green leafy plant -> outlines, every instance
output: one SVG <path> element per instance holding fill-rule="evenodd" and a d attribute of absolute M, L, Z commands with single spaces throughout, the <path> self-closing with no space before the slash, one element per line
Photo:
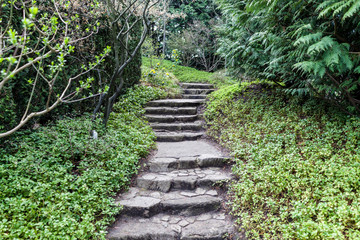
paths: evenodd
<path fill-rule="evenodd" d="M 267 79 L 279 84 L 284 83 L 285 92 L 295 95 L 310 95 L 318 97 L 327 102 L 331 102 L 348 113 L 360 113 L 359 71 L 360 55 L 360 34 L 359 25 L 360 19 L 357 13 L 360 5 L 360 0 L 351 0 L 347 1 L 335 0 L 320 1 L 316 0 L 304 1 L 266 0 L 248 0 L 244 1 L 228 0 L 217 0 L 224 17 L 224 24 L 220 31 L 220 47 L 218 51 L 226 60 L 228 67 L 235 76 L 243 74 L 247 77 Z"/>
<path fill-rule="evenodd" d="M 144 111 L 143 107 L 148 101 L 166 96 L 166 92 L 160 89 L 147 86 L 136 86 L 127 91 L 115 105 L 106 130 L 99 121 L 92 121 L 90 114 L 79 118 L 65 118 L 50 126 L 40 128 L 29 135 L 19 131 L 11 138 L 6 140 L 0 151 L 0 232 L 1 239 L 70 239 L 105 239 L 107 226 L 115 219 L 121 208 L 114 205 L 114 197 L 118 192 L 127 188 L 133 175 L 137 172 L 139 165 L 139 159 L 147 156 L 150 150 L 154 145 L 154 133 L 143 116 Z M 97 130 L 99 139 L 91 139 L 90 130 Z"/>
<path fill-rule="evenodd" d="M 239 226 L 244 229 L 250 239 L 360 239 L 359 215 L 360 187 L 358 179 L 360 178 L 360 149 L 359 118 L 347 115 L 335 108 L 315 98 L 290 97 L 268 82 L 258 81 L 259 82 L 238 84 L 221 89 L 211 94 L 204 116 L 209 127 L 208 133 L 224 146 L 230 149 L 236 161 L 232 169 L 236 178 L 230 187 L 230 196 L 229 207 Z"/>

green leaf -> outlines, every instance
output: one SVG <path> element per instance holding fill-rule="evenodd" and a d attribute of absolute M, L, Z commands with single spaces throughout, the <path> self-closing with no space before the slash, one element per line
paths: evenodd
<path fill-rule="evenodd" d="M 308 54 L 312 54 L 321 52 L 326 50 L 332 47 L 335 43 L 335 42 L 331 37 L 325 36 L 327 37 L 324 37 L 318 42 L 310 46 L 307 51 Z"/>

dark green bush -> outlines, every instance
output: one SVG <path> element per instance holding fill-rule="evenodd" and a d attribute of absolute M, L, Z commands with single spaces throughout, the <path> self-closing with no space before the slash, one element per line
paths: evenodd
<path fill-rule="evenodd" d="M 236 177 L 230 188 L 230 207 L 239 224 L 246 230 L 250 239 L 360 239 L 360 233 L 360 186 L 359 182 L 360 176 L 360 118 L 350 117 L 323 103 L 313 99 L 289 97 L 279 93 L 267 84 L 253 85 L 235 85 L 213 93 L 210 98 L 205 115 L 209 127 L 209 134 L 231 150 L 236 162 L 232 170 Z"/>
<path fill-rule="evenodd" d="M 286 92 L 295 95 L 311 95 L 321 98 L 325 101 L 329 101 L 349 112 L 360 112 L 360 93 L 359 89 L 360 67 L 360 20 L 359 16 L 360 0 L 311 0 L 307 1 L 289 0 L 217 0 L 224 17 L 224 24 L 221 30 L 220 47 L 218 51 L 227 61 L 228 66 L 235 76 L 243 74 L 251 78 L 268 79 L 275 82 L 286 84 Z"/>
<path fill-rule="evenodd" d="M 45 127 L 29 135 L 18 133 L 18 138 L 13 137 L 5 143 L 7 151 L 0 151 L 0 239 L 104 239 L 106 227 L 113 221 L 115 215 L 122 209 L 114 206 L 113 196 L 119 191 L 127 188 L 133 175 L 137 172 L 139 159 L 147 156 L 148 152 L 154 145 L 154 133 L 142 116 L 143 111 L 142 106 L 149 100 L 164 97 L 164 91 L 149 87 L 137 86 L 129 90 L 115 106 L 115 110 L 112 114 L 106 131 L 99 122 L 92 122 L 90 115 L 75 119 L 66 118 L 51 126 Z M 90 138 L 89 130 L 96 130 L 99 134 L 99 139 L 95 140 Z"/>

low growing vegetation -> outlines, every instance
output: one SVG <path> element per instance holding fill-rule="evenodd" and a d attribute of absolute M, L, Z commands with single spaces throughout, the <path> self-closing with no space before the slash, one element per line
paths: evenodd
<path fill-rule="evenodd" d="M 227 76 L 223 70 L 220 70 L 214 73 L 210 73 L 205 71 L 201 71 L 194 68 L 182 66 L 168 60 L 162 60 L 143 57 L 143 67 L 151 71 L 153 68 L 156 72 L 155 68 L 162 69 L 171 73 L 172 73 L 179 82 L 185 82 L 206 83 L 210 83 L 214 84 L 219 87 L 219 86 L 228 85 L 236 82 Z"/>
<path fill-rule="evenodd" d="M 100 122 L 92 122 L 90 115 L 77 118 L 65 118 L 51 125 L 28 134 L 21 131 L 1 145 L 0 154 L 0 239 L 105 239 L 105 228 L 112 222 L 121 209 L 114 206 L 113 196 L 119 191 L 127 188 L 132 177 L 136 173 L 139 166 L 139 159 L 147 156 L 150 150 L 154 145 L 154 133 L 142 116 L 144 112 L 142 106 L 149 100 L 166 97 L 167 93 L 163 90 L 149 86 L 135 86 L 127 91 L 115 105 L 106 130 Z M 99 136 L 97 140 L 90 138 L 89 131 L 96 130 Z"/>
<path fill-rule="evenodd" d="M 232 170 L 236 177 L 230 188 L 231 199 L 229 205 L 233 215 L 246 231 L 249 239 L 360 239 L 360 145 L 359 118 L 346 115 L 316 99 L 287 97 L 268 84 L 259 82 L 255 84 L 247 83 L 233 85 L 213 93 L 210 98 L 205 115 L 209 130 L 209 134 L 231 150 L 236 160 Z"/>

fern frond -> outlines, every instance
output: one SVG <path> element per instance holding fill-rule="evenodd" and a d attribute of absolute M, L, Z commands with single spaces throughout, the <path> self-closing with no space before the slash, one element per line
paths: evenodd
<path fill-rule="evenodd" d="M 301 37 L 296 41 L 295 40 L 294 46 L 298 46 L 302 44 L 309 44 L 313 42 L 319 41 L 321 39 L 322 35 L 322 33 L 320 32 L 317 33 L 309 34 L 305 36 Z"/>
<path fill-rule="evenodd" d="M 320 11 L 319 16 L 319 18 L 324 17 L 329 15 L 336 16 L 343 13 L 342 20 L 343 21 L 353 16 L 360 11 L 360 0 L 329 0 L 324 2 L 317 7 L 316 11 Z"/>
<path fill-rule="evenodd" d="M 360 0 L 356 0 L 347 12 L 344 14 L 343 19 L 344 20 L 355 15 L 357 13 L 359 13 L 360 9 Z"/>
<path fill-rule="evenodd" d="M 327 50 L 327 49 L 332 47 L 336 42 L 330 37 L 326 36 L 321 39 L 322 40 L 314 44 L 309 47 L 307 52 L 308 54 L 312 54 L 320 52 Z"/>
<path fill-rule="evenodd" d="M 355 68 L 354 71 L 356 73 L 360 74 L 360 66 L 359 66 Z"/>

